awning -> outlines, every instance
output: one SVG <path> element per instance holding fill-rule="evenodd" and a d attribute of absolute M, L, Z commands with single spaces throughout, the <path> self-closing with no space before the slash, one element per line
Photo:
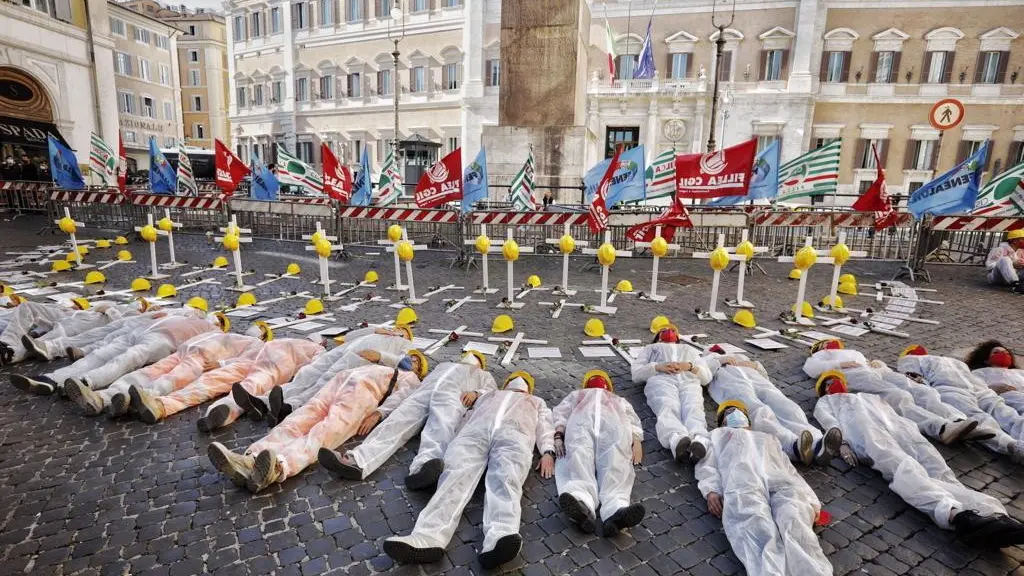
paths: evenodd
<path fill-rule="evenodd" d="M 55 125 L 48 123 L 26 120 L 4 116 L 0 116 L 0 144 L 6 144 L 47 148 L 47 134 L 53 134 L 56 139 L 66 146 L 71 147 L 65 140 Z"/>

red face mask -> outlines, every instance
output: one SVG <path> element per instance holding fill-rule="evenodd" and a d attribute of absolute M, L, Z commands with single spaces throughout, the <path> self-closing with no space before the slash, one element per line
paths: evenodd
<path fill-rule="evenodd" d="M 589 379 L 585 384 L 585 388 L 590 389 L 594 388 L 609 390 L 609 384 L 607 380 L 600 376 L 596 376 Z"/>
<path fill-rule="evenodd" d="M 999 350 L 991 353 L 988 360 L 989 366 L 1000 368 L 1010 368 L 1013 364 L 1013 357 L 1011 353 L 1005 350 Z"/>
<path fill-rule="evenodd" d="M 659 342 L 668 343 L 678 343 L 678 334 L 673 330 L 663 330 L 659 335 Z"/>
<path fill-rule="evenodd" d="M 845 383 L 841 380 L 837 378 L 833 378 L 828 381 L 826 386 L 826 390 L 827 394 L 845 393 L 848 391 Z"/>
<path fill-rule="evenodd" d="M 826 350 L 838 350 L 842 349 L 842 345 L 839 341 L 835 340 L 827 341 L 823 348 Z"/>

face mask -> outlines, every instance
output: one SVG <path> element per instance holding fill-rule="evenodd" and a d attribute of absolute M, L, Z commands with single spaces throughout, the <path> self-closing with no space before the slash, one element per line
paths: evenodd
<path fill-rule="evenodd" d="M 412 358 L 408 356 L 405 356 L 398 362 L 397 367 L 402 370 L 407 371 L 412 371 Z"/>
<path fill-rule="evenodd" d="M 726 415 L 725 420 L 726 426 L 732 428 L 745 428 L 749 426 L 749 421 L 746 415 L 739 410 L 733 410 Z"/>
<path fill-rule="evenodd" d="M 504 389 L 506 390 L 515 391 L 526 393 L 529 389 L 528 383 L 521 377 L 517 377 L 507 383 Z"/>
<path fill-rule="evenodd" d="M 846 393 L 847 389 L 846 385 L 840 380 L 834 378 L 829 381 L 826 388 L 828 394 Z"/>
<path fill-rule="evenodd" d="M 665 343 L 678 343 L 678 335 L 675 331 L 669 330 L 665 330 L 659 334 L 659 341 Z"/>
<path fill-rule="evenodd" d="M 1013 364 L 1013 357 L 1007 350 L 999 350 L 1001 351 L 996 351 L 991 354 L 988 362 L 990 366 L 1000 368 L 1010 368 Z"/>
<path fill-rule="evenodd" d="M 585 385 L 585 388 L 590 389 L 602 389 L 609 390 L 608 383 L 604 378 L 600 377 L 593 377 L 588 380 Z"/>
<path fill-rule="evenodd" d="M 478 358 L 472 354 L 467 354 L 461 359 L 461 363 L 464 364 L 476 367 L 480 367 Z"/>

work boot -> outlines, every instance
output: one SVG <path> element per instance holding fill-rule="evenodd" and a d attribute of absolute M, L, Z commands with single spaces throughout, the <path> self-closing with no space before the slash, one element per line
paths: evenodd
<path fill-rule="evenodd" d="M 292 411 L 292 407 L 283 401 L 283 389 L 279 386 L 275 386 L 271 391 L 269 395 L 269 409 L 267 413 L 272 425 L 276 425 L 285 419 Z"/>
<path fill-rule="evenodd" d="M 416 491 L 435 488 L 440 477 L 444 469 L 444 460 L 437 458 L 428 461 L 422 466 L 418 472 L 410 474 L 405 478 L 405 484 L 408 489 Z"/>
<path fill-rule="evenodd" d="M 139 419 L 148 424 L 154 424 L 164 418 L 164 412 L 162 404 L 145 390 L 135 385 L 129 386 L 130 406 L 138 415 Z"/>
<path fill-rule="evenodd" d="M 491 569 L 506 563 L 514 559 L 520 552 L 522 548 L 522 537 L 518 534 L 510 534 L 500 538 L 496 543 L 492 550 L 483 552 L 478 557 L 481 566 L 486 569 Z"/>
<path fill-rule="evenodd" d="M 263 490 L 275 482 L 283 479 L 283 474 L 275 452 L 269 449 L 264 449 L 256 456 L 252 474 L 249 479 L 246 485 L 251 492 L 257 493 Z"/>
<path fill-rule="evenodd" d="M 117 418 L 128 414 L 130 405 L 128 395 L 121 393 L 117 393 L 109 400 L 106 410 L 109 418 Z"/>
<path fill-rule="evenodd" d="M 237 454 L 229 450 L 222 444 L 218 442 L 212 442 L 208 448 L 208 456 L 216 469 L 227 476 L 236 486 L 245 487 L 254 469 L 254 458 L 250 456 Z"/>
<path fill-rule="evenodd" d="M 78 380 L 70 379 L 65 384 L 65 390 L 70 400 L 82 408 L 87 415 L 94 416 L 101 414 L 106 406 L 103 397 L 90 389 Z"/>
<path fill-rule="evenodd" d="M 320 465 L 327 469 L 331 475 L 339 479 L 358 481 L 363 480 L 363 470 L 357 465 L 352 457 L 348 455 L 341 455 L 336 451 L 321 447 L 318 452 L 318 461 Z"/>
<path fill-rule="evenodd" d="M 250 394 L 239 382 L 232 384 L 231 394 L 234 401 L 252 420 L 259 421 L 263 419 L 266 411 L 266 407 L 264 403 Z"/>
<path fill-rule="evenodd" d="M 944 445 L 949 445 L 959 440 L 974 431 L 978 427 L 978 422 L 973 420 L 958 420 L 944 424 L 940 429 L 939 439 Z"/>
<path fill-rule="evenodd" d="M 594 512 L 587 506 L 571 494 L 567 492 L 559 495 L 559 504 L 561 509 L 571 521 L 577 525 L 581 530 L 587 533 L 594 533 L 596 525 L 596 520 Z"/>
<path fill-rule="evenodd" d="M 701 440 L 694 440 L 691 444 L 689 450 L 691 462 L 697 463 L 706 456 L 707 448 Z"/>
<path fill-rule="evenodd" d="M 843 442 L 843 435 L 839 428 L 834 427 L 827 430 L 819 444 L 815 459 L 816 463 L 821 466 L 825 466 L 838 455 L 840 447 Z"/>
<path fill-rule="evenodd" d="M 968 545 L 989 548 L 999 548 L 1011 545 L 1013 540 L 1019 536 L 1015 527 L 1010 527 L 997 516 L 988 516 L 984 517 L 971 510 L 964 510 L 956 515 L 951 523 L 958 536 Z"/>
<path fill-rule="evenodd" d="M 29 357 L 34 357 L 41 360 L 50 361 L 51 359 L 43 346 L 37 343 L 33 338 L 28 335 L 23 335 L 21 339 L 23 345 L 28 353 Z"/>
<path fill-rule="evenodd" d="M 384 540 L 383 551 L 398 564 L 432 564 L 440 561 L 444 555 L 444 549 L 439 547 L 418 547 L 406 541 L 409 537 L 395 537 Z"/>
<path fill-rule="evenodd" d="M 13 363 L 14 354 L 14 350 L 6 343 L 0 342 L 0 367 Z"/>
<path fill-rule="evenodd" d="M 690 449 L 691 441 L 689 437 L 684 435 L 676 443 L 673 450 L 674 459 L 678 462 L 683 462 L 688 454 Z"/>
<path fill-rule="evenodd" d="M 65 351 L 67 357 L 73 361 L 79 360 L 85 356 L 85 353 L 81 349 L 74 347 L 68 346 Z"/>
<path fill-rule="evenodd" d="M 645 515 L 645 507 L 641 504 L 634 504 L 617 511 L 603 523 L 602 532 L 605 537 L 609 537 L 613 536 L 623 529 L 635 526 L 641 522 Z"/>
<path fill-rule="evenodd" d="M 227 405 L 221 404 L 210 409 L 208 413 L 197 421 L 197 427 L 201 432 L 208 433 L 226 425 L 227 421 L 230 416 L 230 409 Z"/>
<path fill-rule="evenodd" d="M 800 458 L 801 462 L 806 466 L 808 466 L 812 463 L 814 455 L 814 443 L 813 436 L 809 430 L 804 430 L 801 433 L 796 443 L 796 451 Z"/>
<path fill-rule="evenodd" d="M 30 392 L 39 395 L 48 395 L 53 394 L 58 387 L 56 382 L 49 378 L 44 376 L 29 377 L 24 375 L 12 374 L 10 380 L 13 386 L 18 389 L 26 392 Z"/>

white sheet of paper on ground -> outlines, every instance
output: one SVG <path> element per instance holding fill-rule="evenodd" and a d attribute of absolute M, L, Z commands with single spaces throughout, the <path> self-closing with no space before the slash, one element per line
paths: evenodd
<path fill-rule="evenodd" d="M 276 317 L 265 321 L 266 323 L 273 328 L 274 327 L 285 323 L 291 321 L 291 319 L 287 317 Z"/>
<path fill-rule="evenodd" d="M 315 336 L 321 338 L 333 338 L 340 335 L 344 334 L 348 329 L 345 327 L 336 326 L 320 330 L 311 336 Z"/>
<path fill-rule="evenodd" d="M 22 291 L 29 290 L 35 287 L 35 283 L 24 283 L 26 284 L 12 285 L 9 287 L 16 292 L 20 292 Z"/>
<path fill-rule="evenodd" d="M 260 314 L 265 311 L 265 307 L 255 306 L 247 306 L 245 307 L 239 308 L 226 313 L 226 316 L 237 318 L 246 319 L 251 318 Z"/>
<path fill-rule="evenodd" d="M 528 353 L 530 358 L 561 358 L 562 356 L 559 348 L 555 347 L 528 347 Z"/>
<path fill-rule="evenodd" d="M 313 321 L 310 321 L 292 325 L 288 327 L 288 329 L 306 333 L 323 327 L 325 324 Z"/>
<path fill-rule="evenodd" d="M 874 319 L 870 322 L 874 327 L 879 328 L 886 330 L 895 330 L 897 327 L 897 325 L 889 324 L 883 321 L 879 321 Z"/>
<path fill-rule="evenodd" d="M 412 341 L 414 347 L 421 350 L 431 345 L 436 342 L 436 339 L 430 338 L 418 337 L 414 337 Z"/>
<path fill-rule="evenodd" d="M 581 354 L 585 358 L 593 358 L 616 357 L 615 352 L 610 348 L 606 346 L 586 346 L 578 348 Z"/>
<path fill-rule="evenodd" d="M 73 298 L 79 297 L 81 295 L 74 293 L 59 293 L 55 294 L 47 295 L 47 299 L 57 302 L 64 302 L 69 301 Z"/>
<path fill-rule="evenodd" d="M 463 347 L 463 351 L 468 351 L 473 350 L 478 351 L 486 355 L 495 355 L 498 350 L 498 345 L 484 342 L 469 342 Z"/>
<path fill-rule="evenodd" d="M 884 308 L 888 312 L 895 312 L 899 313 L 912 314 L 917 310 L 914 306 L 903 306 L 891 305 Z"/>
<path fill-rule="evenodd" d="M 180 304 L 177 300 L 155 297 L 150 298 L 146 296 L 146 299 L 150 306 L 155 305 L 165 307 L 175 306 Z"/>
<path fill-rule="evenodd" d="M 826 340 L 834 338 L 834 336 L 826 333 L 815 331 L 806 331 L 804 332 L 800 332 L 800 335 L 814 341 Z"/>
<path fill-rule="evenodd" d="M 788 346 L 766 338 L 760 338 L 758 339 L 747 339 L 745 342 L 761 349 L 766 350 L 774 350 L 788 348 Z"/>
<path fill-rule="evenodd" d="M 829 328 L 831 331 L 853 337 L 860 337 L 869 332 L 869 330 L 853 326 L 843 325 L 837 325 Z"/>
<path fill-rule="evenodd" d="M 727 343 L 717 343 L 712 346 L 718 346 L 723 349 L 726 354 L 746 354 L 747 351 L 737 346 Z"/>
<path fill-rule="evenodd" d="M 905 320 L 886 314 L 884 315 L 875 315 L 872 319 L 873 323 L 882 323 L 891 325 L 896 326 L 903 324 Z"/>
<path fill-rule="evenodd" d="M 24 291 L 24 294 L 30 296 L 43 296 L 56 293 L 59 291 L 52 287 L 43 287 L 41 288 L 36 288 Z"/>

